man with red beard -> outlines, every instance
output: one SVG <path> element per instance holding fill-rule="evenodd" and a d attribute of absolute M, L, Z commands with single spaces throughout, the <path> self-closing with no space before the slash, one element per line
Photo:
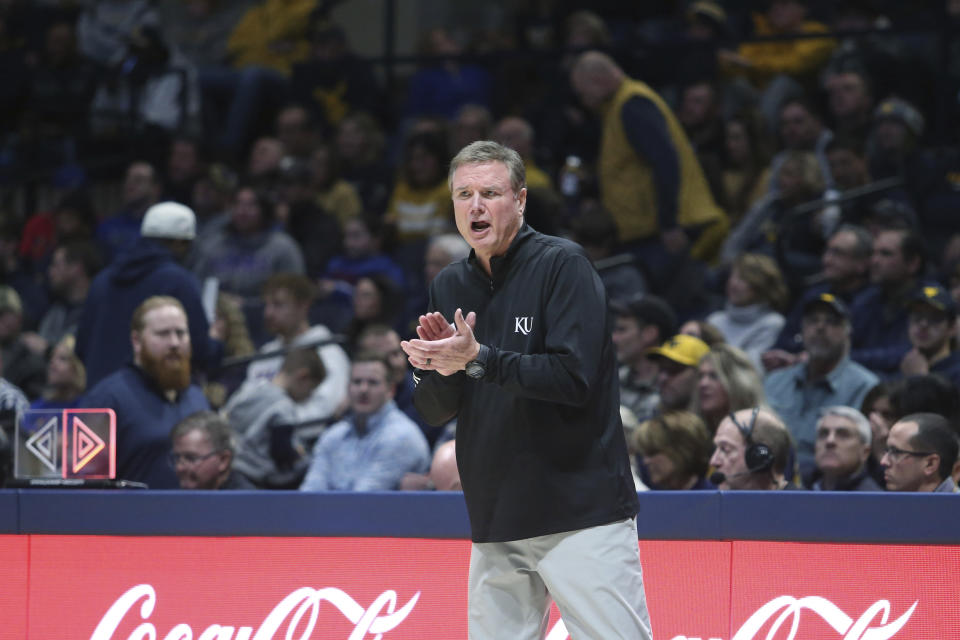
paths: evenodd
<path fill-rule="evenodd" d="M 209 409 L 208 403 L 199 387 L 191 382 L 191 346 L 187 315 L 181 303 L 176 298 L 165 296 L 152 296 L 136 307 L 131 320 L 131 337 L 133 361 L 102 380 L 81 400 L 80 407 L 114 409 L 117 419 L 117 470 L 119 478 L 147 483 L 150 489 L 173 489 L 179 486 L 174 470 L 168 463 L 171 447 L 169 435 L 173 426 L 192 413 Z"/>

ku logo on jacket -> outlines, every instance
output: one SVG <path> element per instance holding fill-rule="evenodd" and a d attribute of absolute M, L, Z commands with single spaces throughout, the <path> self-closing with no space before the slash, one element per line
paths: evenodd
<path fill-rule="evenodd" d="M 515 317 L 515 324 L 514 333 L 520 333 L 528 336 L 533 326 L 533 316 L 527 316 L 525 317 Z"/>

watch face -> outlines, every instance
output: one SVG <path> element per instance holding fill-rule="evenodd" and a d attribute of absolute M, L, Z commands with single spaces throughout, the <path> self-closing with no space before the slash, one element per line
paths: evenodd
<path fill-rule="evenodd" d="M 472 378 L 477 379 L 482 378 L 485 372 L 485 368 L 480 362 L 472 361 L 466 365 L 465 370 L 466 375 Z"/>

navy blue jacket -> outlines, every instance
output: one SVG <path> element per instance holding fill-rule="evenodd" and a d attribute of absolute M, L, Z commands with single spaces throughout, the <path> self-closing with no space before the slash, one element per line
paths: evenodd
<path fill-rule="evenodd" d="M 953 351 L 945 358 L 937 362 L 930 367 L 930 374 L 938 374 L 946 378 L 955 386 L 960 386 L 960 351 Z"/>
<path fill-rule="evenodd" d="M 198 386 L 192 385 L 180 394 L 175 402 L 170 402 L 136 366 L 129 364 L 102 380 L 81 399 L 79 406 L 83 408 L 110 408 L 115 411 L 117 420 L 117 478 L 143 482 L 153 489 L 174 489 L 180 486 L 167 457 L 171 450 L 170 431 L 182 419 L 199 411 L 209 410 L 209 404 Z"/>
<path fill-rule="evenodd" d="M 177 262 L 171 252 L 162 244 L 148 238 L 140 238 L 110 266 L 97 275 L 93 281 L 77 329 L 77 353 L 86 367 L 88 386 L 92 386 L 127 362 L 132 361 L 132 348 L 130 340 L 130 323 L 134 310 L 148 297 L 159 295 L 173 296 L 182 303 L 187 314 L 193 355 L 194 370 L 202 370 L 219 361 L 222 354 L 222 344 L 209 338 L 209 324 L 202 308 L 200 286 L 195 276 Z"/>
<path fill-rule="evenodd" d="M 440 425 L 457 416 L 456 455 L 474 542 L 515 540 L 606 524 L 635 516 L 639 508 L 619 412 L 619 383 L 606 296 L 601 280 L 581 248 L 570 241 L 541 234 L 524 224 L 504 255 L 491 259 L 492 277 L 487 275 L 474 256 L 448 265 L 430 284 L 430 309 L 452 320 L 456 308 L 476 312 L 475 338 L 489 350 L 485 375 L 475 381 L 461 371 L 447 377 L 432 371 L 419 371 L 414 404 L 429 424 Z"/>
<path fill-rule="evenodd" d="M 857 297 L 850 310 L 852 318 L 852 329 L 850 358 L 885 379 L 898 377 L 900 363 L 903 357 L 911 348 L 907 330 L 909 309 L 909 304 L 916 287 L 909 288 L 898 296 L 889 298 L 878 285 L 872 285 Z"/>

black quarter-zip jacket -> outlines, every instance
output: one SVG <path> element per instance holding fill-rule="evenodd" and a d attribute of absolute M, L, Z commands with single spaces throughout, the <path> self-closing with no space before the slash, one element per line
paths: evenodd
<path fill-rule="evenodd" d="M 447 377 L 435 372 L 417 371 L 419 381 L 414 396 L 415 405 L 429 423 L 437 425 L 457 417 L 456 455 L 474 542 L 508 541 L 596 526 L 637 515 L 638 507 L 619 411 L 619 388 L 605 292 L 599 276 L 580 247 L 569 241 L 539 233 L 524 223 L 505 255 L 491 259 L 492 278 L 485 273 L 474 254 L 445 268 L 430 286 L 430 308 L 452 321 L 456 309 L 476 312 L 475 339 L 490 348 L 483 379 L 471 380 L 462 371 Z"/>

